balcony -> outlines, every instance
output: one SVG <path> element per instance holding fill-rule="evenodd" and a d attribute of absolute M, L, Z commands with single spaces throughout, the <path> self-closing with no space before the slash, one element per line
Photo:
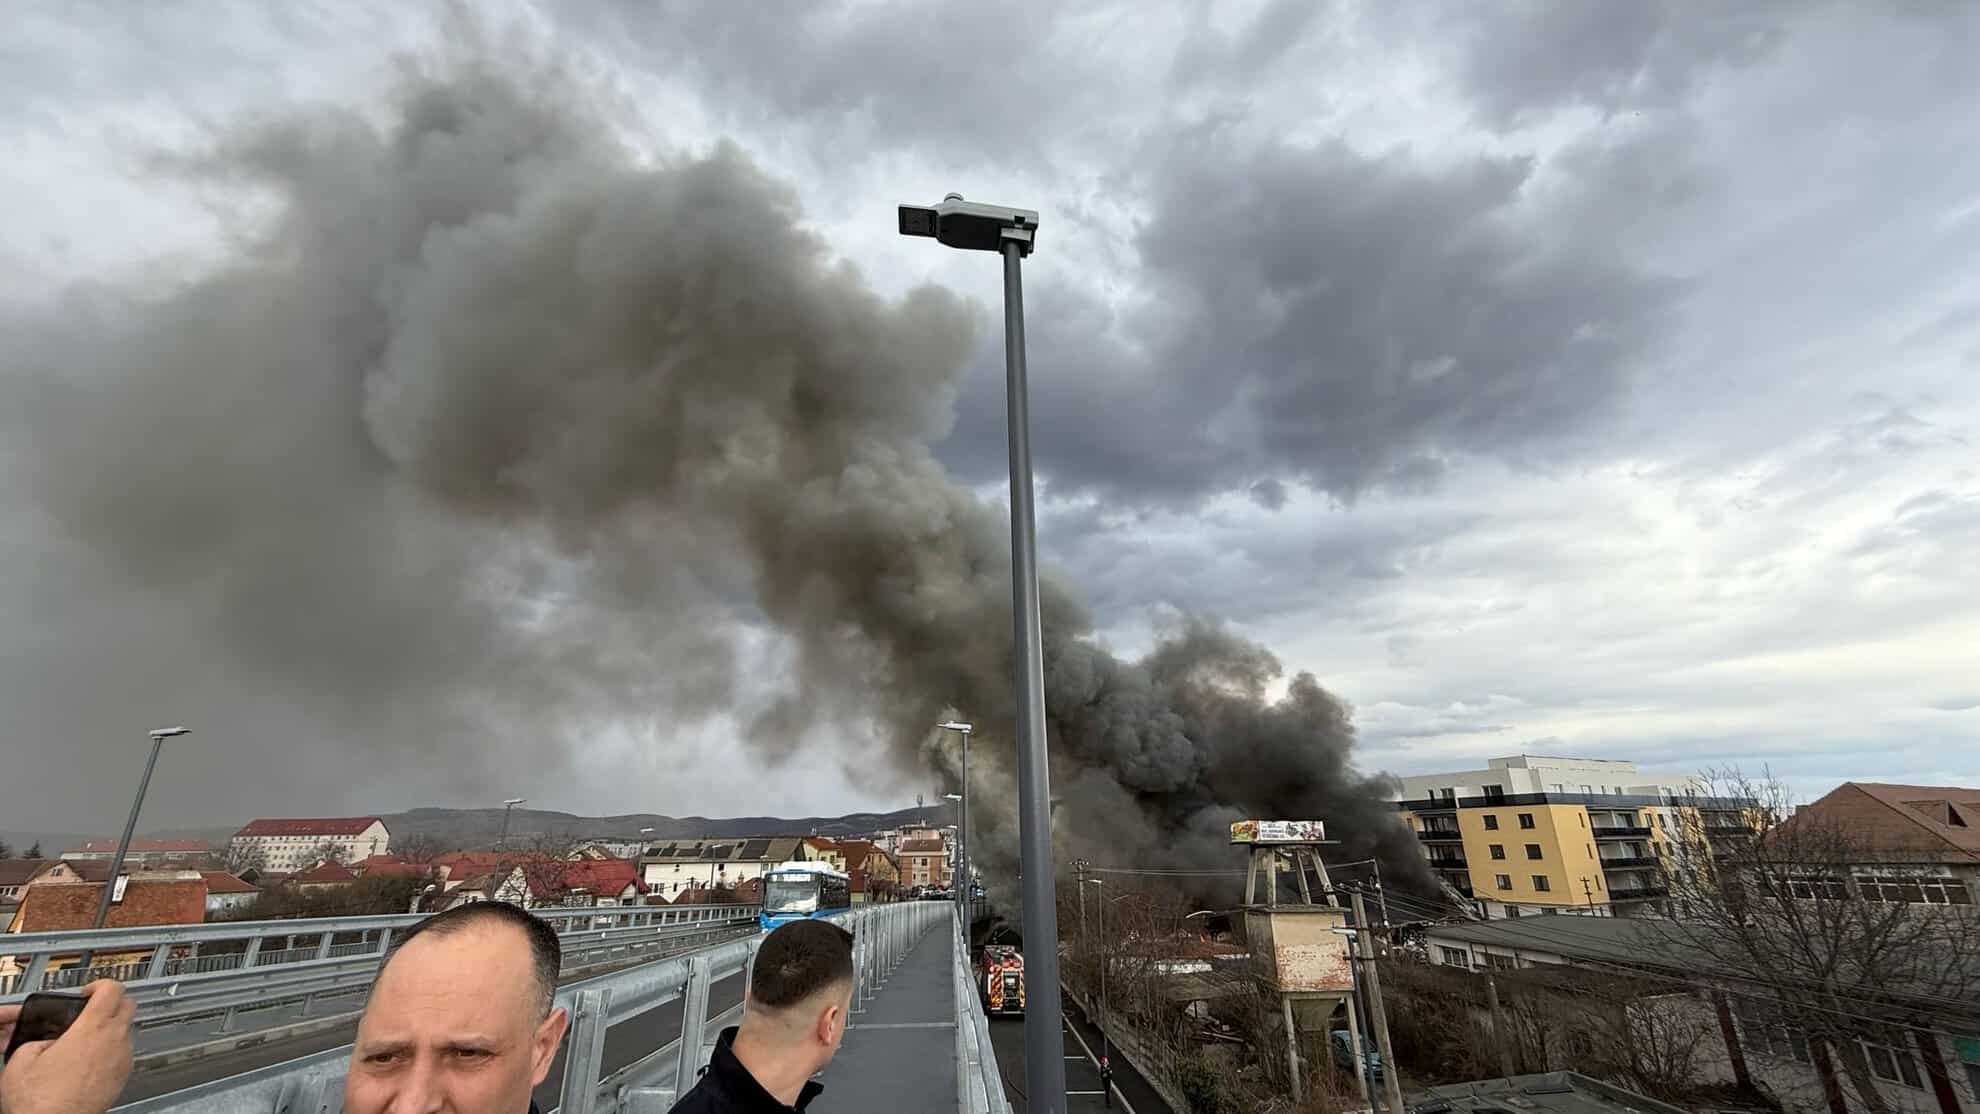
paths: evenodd
<path fill-rule="evenodd" d="M 1425 829 L 1417 833 L 1419 840 L 1426 842 L 1462 842 L 1463 837 L 1460 831 L 1454 830 L 1447 831 L 1443 830 Z"/>
<path fill-rule="evenodd" d="M 1459 856 L 1431 858 L 1428 863 L 1434 870 L 1457 870 L 1462 871 L 1468 869 L 1468 859 L 1464 856 Z"/>
<path fill-rule="evenodd" d="M 1591 830 L 1595 838 L 1600 839 L 1625 838 L 1645 838 L 1651 834 L 1651 829 L 1646 826 L 1591 826 Z"/>
<path fill-rule="evenodd" d="M 1704 826 L 1704 831 L 1708 839 L 1713 839 L 1753 835 L 1757 832 L 1753 825 L 1738 823 L 1709 823 Z"/>
<path fill-rule="evenodd" d="M 1600 858 L 1601 867 L 1606 870 L 1615 870 L 1637 868 L 1654 868 L 1660 865 L 1659 859 L 1651 856 Z"/>
<path fill-rule="evenodd" d="M 1626 901 L 1662 898 L 1668 896 L 1668 888 L 1660 885 L 1625 888 L 1611 887 L 1609 895 L 1611 901 Z"/>

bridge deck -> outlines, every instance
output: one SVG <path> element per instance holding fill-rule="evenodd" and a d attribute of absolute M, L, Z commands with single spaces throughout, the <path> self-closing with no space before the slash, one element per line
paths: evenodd
<path fill-rule="evenodd" d="M 957 1095 L 956 1032 L 958 1013 L 954 987 L 955 947 L 948 933 L 937 928 L 924 934 L 866 1007 L 855 1015 L 838 1055 L 820 1079 L 827 1089 L 808 1109 L 820 1113 L 884 1110 L 911 1111 L 954 1109 Z"/>

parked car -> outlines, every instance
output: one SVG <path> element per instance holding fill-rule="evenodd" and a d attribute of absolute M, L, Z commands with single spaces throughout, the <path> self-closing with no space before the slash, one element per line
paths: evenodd
<path fill-rule="evenodd" d="M 1335 1063 L 1343 1070 L 1353 1071 L 1353 1055 L 1351 1034 L 1345 1029 L 1336 1029 L 1330 1033 L 1330 1044 Z M 1382 1066 L 1379 1052 L 1364 1042 L 1363 1055 L 1367 1073 L 1371 1079 L 1379 1082 L 1382 1078 Z"/>

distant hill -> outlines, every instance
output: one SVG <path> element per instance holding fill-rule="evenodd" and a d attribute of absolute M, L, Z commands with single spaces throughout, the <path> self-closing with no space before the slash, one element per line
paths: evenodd
<path fill-rule="evenodd" d="M 559 839 L 588 837 L 638 839 L 642 828 L 654 829 L 647 839 L 662 840 L 706 836 L 729 838 L 753 835 L 814 835 L 843 837 L 920 822 L 943 825 L 956 823 L 956 812 L 951 802 L 941 801 L 925 807 L 830 816 L 785 817 L 759 816 L 719 818 L 632 814 L 591 817 L 556 811 L 516 808 L 510 818 L 509 836 L 512 843 L 544 837 Z M 422 808 L 380 816 L 395 837 L 426 835 L 448 846 L 492 845 L 501 835 L 504 809 L 496 808 L 472 809 Z"/>
<path fill-rule="evenodd" d="M 788 818 L 765 816 L 718 818 L 632 814 L 592 817 L 557 811 L 517 808 L 513 812 L 508 833 L 512 844 L 547 838 L 603 838 L 638 839 L 642 828 L 654 829 L 648 839 L 673 839 L 706 836 L 729 838 L 753 835 L 814 835 L 843 837 L 920 822 L 946 826 L 958 820 L 953 802 L 937 801 L 925 807 L 832 816 Z M 394 837 L 428 836 L 448 848 L 493 846 L 500 837 L 504 811 L 500 808 L 465 809 L 421 808 L 379 815 Z M 20 855 L 39 839 L 46 854 L 54 856 L 91 838 L 115 839 L 117 831 L 87 834 L 22 831 L 0 831 L 0 839 Z M 239 824 L 223 827 L 182 828 L 142 831 L 139 838 L 202 839 L 219 846 L 252 817 L 243 817 Z"/>

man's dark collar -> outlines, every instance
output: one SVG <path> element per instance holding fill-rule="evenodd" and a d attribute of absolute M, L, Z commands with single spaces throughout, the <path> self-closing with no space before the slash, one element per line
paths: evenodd
<path fill-rule="evenodd" d="M 732 1047 L 739 1028 L 730 1026 L 719 1034 L 708 1070 L 722 1088 L 745 1110 L 775 1112 L 796 1110 L 802 1112 L 825 1088 L 814 1080 L 808 1080 L 803 1086 L 794 1106 L 785 1106 L 761 1085 L 735 1055 Z"/>

